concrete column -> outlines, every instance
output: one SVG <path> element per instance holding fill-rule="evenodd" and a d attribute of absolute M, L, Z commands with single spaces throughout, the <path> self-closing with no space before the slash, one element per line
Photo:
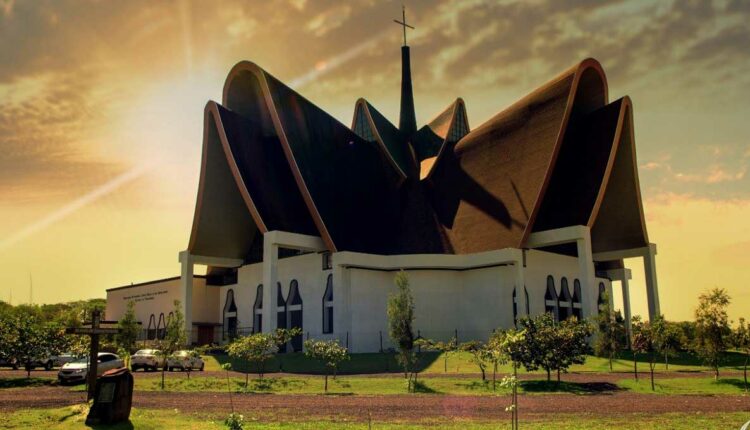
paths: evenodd
<path fill-rule="evenodd" d="M 192 329 L 192 300 L 194 269 L 194 261 L 192 255 L 187 251 L 183 251 L 179 253 L 179 260 L 181 264 L 180 297 L 181 305 L 185 323 L 185 328 L 188 338 L 188 343 L 192 343 L 193 336 Z"/>
<path fill-rule="evenodd" d="M 581 278 L 582 300 L 582 304 L 584 311 L 584 318 L 592 317 L 598 315 L 598 306 L 597 302 L 598 296 L 598 286 L 596 285 L 595 272 L 590 235 L 590 231 L 586 228 L 580 238 L 576 240 L 578 256 L 579 270 Z"/>
<path fill-rule="evenodd" d="M 653 320 L 657 316 L 661 315 L 659 300 L 655 257 L 657 252 L 656 245 L 652 243 L 648 247 L 643 257 L 644 259 L 644 265 L 649 316 L 649 320 Z"/>
<path fill-rule="evenodd" d="M 517 257 L 514 262 L 514 282 L 516 294 L 516 300 L 518 317 L 528 316 L 526 309 L 525 280 L 525 269 L 523 265 L 524 259 L 524 250 L 518 249 Z M 504 308 L 504 304 L 500 303 L 499 305 L 501 309 Z"/>
<path fill-rule="evenodd" d="M 622 289 L 623 309 L 623 317 L 625 321 L 626 330 L 628 335 L 628 344 L 629 342 L 631 332 L 632 334 L 631 317 L 630 297 L 629 290 L 629 273 L 626 273 L 620 280 Z"/>
<path fill-rule="evenodd" d="M 272 238 L 271 234 L 267 233 L 264 235 L 263 256 L 263 260 L 262 264 L 263 270 L 263 307 L 262 322 L 263 332 L 270 333 L 276 329 L 276 317 L 277 304 L 276 299 L 277 293 L 278 271 L 278 246 Z"/>
<path fill-rule="evenodd" d="M 347 267 L 336 264 L 336 260 L 337 254 L 333 254 L 333 277 L 334 299 L 334 335 L 339 341 L 342 346 L 345 346 L 347 331 L 349 334 L 349 343 L 350 353 L 357 348 L 354 344 L 356 340 L 353 335 L 352 330 L 351 283 L 351 271 Z"/>

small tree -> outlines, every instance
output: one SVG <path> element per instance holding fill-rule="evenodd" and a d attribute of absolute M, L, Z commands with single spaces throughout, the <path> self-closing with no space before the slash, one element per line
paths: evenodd
<path fill-rule="evenodd" d="M 586 355 L 590 353 L 589 338 L 592 333 L 591 325 L 584 321 L 579 321 L 574 317 L 565 320 L 556 326 L 554 332 L 556 340 L 553 347 L 554 351 L 552 363 L 554 368 L 557 372 L 557 381 L 560 382 L 560 376 L 561 372 L 567 373 L 568 368 L 574 364 L 581 364 L 585 363 Z"/>
<path fill-rule="evenodd" d="M 724 352 L 728 345 L 731 333 L 727 312 L 727 308 L 730 303 L 730 298 L 725 289 L 714 288 L 714 289 L 699 296 L 699 305 L 695 311 L 696 327 L 696 351 L 706 364 L 714 370 L 715 380 L 719 379 L 719 369 L 724 359 Z"/>
<path fill-rule="evenodd" d="M 648 351 L 650 339 L 649 338 L 648 328 L 641 319 L 641 317 L 636 315 L 631 318 L 631 350 L 633 358 L 635 380 L 638 381 L 637 355 L 641 353 L 645 353 Z"/>
<path fill-rule="evenodd" d="M 327 393 L 328 385 L 328 377 L 331 372 L 335 373 L 340 363 L 345 360 L 349 359 L 347 349 L 339 344 L 337 340 L 319 341 L 309 339 L 304 342 L 305 354 L 310 357 L 321 362 L 324 366 L 324 392 Z"/>
<path fill-rule="evenodd" d="M 302 335 L 302 331 L 299 327 L 295 327 L 290 329 L 280 328 L 276 329 L 273 334 L 277 347 L 277 351 L 281 352 L 286 345 L 290 342 L 296 337 Z M 283 372 L 283 354 L 279 353 L 278 355 L 279 365 L 279 370 Z"/>
<path fill-rule="evenodd" d="M 523 329 L 524 337 L 524 347 L 518 359 L 529 372 L 540 368 L 545 370 L 547 374 L 547 380 L 551 382 L 551 371 L 557 371 L 559 382 L 561 372 L 565 372 L 573 364 L 584 363 L 586 354 L 590 351 L 588 344 L 588 338 L 591 334 L 591 328 L 588 323 L 572 318 L 559 323 L 555 322 L 552 314 L 546 313 L 532 318 L 524 317 L 519 320 L 519 326 Z"/>
<path fill-rule="evenodd" d="M 470 354 L 470 361 L 478 367 L 481 373 L 481 378 L 483 382 L 486 381 L 486 371 L 489 359 L 490 359 L 488 352 L 483 343 L 479 341 L 470 341 L 459 344 L 459 350 Z"/>
<path fill-rule="evenodd" d="M 447 366 L 449 355 L 456 353 L 458 350 L 458 346 L 456 337 L 454 335 L 449 341 L 445 342 L 441 341 L 437 341 L 432 344 L 432 348 L 437 351 L 440 352 L 443 357 L 444 361 L 444 373 L 447 373 Z"/>
<path fill-rule="evenodd" d="M 130 355 L 135 347 L 140 330 L 140 325 L 135 316 L 134 303 L 132 300 L 128 302 L 125 314 L 123 316 L 118 322 L 119 333 L 115 337 L 115 342 L 119 350 L 125 354 L 124 357 L 126 361 L 126 367 L 129 367 L 130 361 Z"/>
<path fill-rule="evenodd" d="M 615 312 L 611 308 L 609 299 L 605 299 L 603 306 L 596 318 L 597 332 L 597 336 L 594 345 L 594 349 L 597 356 L 608 358 L 610 371 L 613 372 L 613 361 L 625 346 L 626 332 L 624 321 L 619 312 Z"/>
<path fill-rule="evenodd" d="M 669 357 L 674 357 L 681 346 L 681 339 L 682 333 L 679 327 L 674 323 L 666 321 L 661 316 L 661 322 L 664 326 L 659 329 L 659 333 L 657 341 L 657 346 L 664 358 L 665 365 L 665 369 L 669 371 Z"/>
<path fill-rule="evenodd" d="M 526 334 L 524 330 L 514 330 L 500 331 L 496 341 L 492 345 L 511 361 L 513 370 L 513 374 L 503 378 L 501 382 L 501 387 L 511 388 L 511 404 L 505 410 L 511 412 L 511 418 L 512 430 L 516 430 L 519 428 L 518 421 L 518 389 L 519 384 L 517 372 L 519 365 L 528 354 L 526 342 Z"/>
<path fill-rule="evenodd" d="M 415 339 L 412 327 L 414 319 L 414 301 L 410 289 L 408 277 L 405 272 L 401 271 L 395 276 L 395 283 L 397 288 L 397 292 L 389 296 L 388 301 L 387 312 L 389 327 L 389 335 L 396 344 L 398 348 L 397 360 L 403 369 L 405 378 L 408 380 L 408 390 L 411 391 L 412 386 L 410 373 L 414 364 L 415 358 L 413 352 Z"/>
<path fill-rule="evenodd" d="M 507 332 L 503 330 L 494 330 L 485 346 L 486 356 L 489 362 L 492 363 L 493 369 L 492 384 L 493 382 L 493 391 L 496 391 L 496 376 L 499 365 L 507 363 L 509 357 L 506 349 L 507 337 Z"/>
<path fill-rule="evenodd" d="M 166 360 L 186 345 L 188 340 L 187 333 L 185 329 L 185 322 L 183 313 L 181 308 L 181 304 L 179 300 L 173 301 L 174 307 L 172 314 L 172 318 L 168 321 L 164 337 L 158 343 L 160 354 L 164 361 L 162 368 L 161 389 L 163 390 L 165 386 L 165 374 L 167 366 Z"/>
<path fill-rule="evenodd" d="M 272 334 L 266 333 L 256 333 L 251 335 L 238 337 L 227 347 L 227 354 L 231 357 L 243 360 L 247 363 L 245 386 L 245 391 L 247 391 L 249 370 L 251 368 L 250 364 L 254 362 L 259 379 L 262 380 L 264 375 L 266 362 L 272 359 L 277 351 L 277 340 Z"/>
<path fill-rule="evenodd" d="M 11 344 L 10 355 L 19 361 L 19 363 L 24 365 L 27 371 L 27 378 L 30 378 L 31 364 L 33 361 L 47 354 L 48 347 L 45 330 L 41 322 L 35 314 L 31 314 L 24 312 L 16 312 L 15 316 L 11 320 L 11 335 L 10 333 Z"/>
<path fill-rule="evenodd" d="M 745 359 L 744 361 L 743 372 L 745 388 L 746 393 L 748 390 L 747 369 L 750 358 L 750 327 L 746 324 L 746 320 L 740 317 L 738 326 L 734 332 L 733 341 L 735 347 L 740 351 L 745 354 Z"/>

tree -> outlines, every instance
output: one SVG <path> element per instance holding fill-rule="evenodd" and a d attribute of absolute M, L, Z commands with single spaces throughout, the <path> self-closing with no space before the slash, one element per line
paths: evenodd
<path fill-rule="evenodd" d="M 39 318 L 36 314 L 23 312 L 16 312 L 10 322 L 10 331 L 9 335 L 10 345 L 9 355 L 18 360 L 18 363 L 24 365 L 27 371 L 27 378 L 30 378 L 31 364 L 32 362 L 48 355 L 48 347 L 46 334 L 43 326 Z"/>
<path fill-rule="evenodd" d="M 597 336 L 594 345 L 594 350 L 597 356 L 608 358 L 610 371 L 613 372 L 613 361 L 621 350 L 624 349 L 626 342 L 626 330 L 623 318 L 619 312 L 615 312 L 611 308 L 609 299 L 605 298 L 603 306 L 596 318 Z"/>
<path fill-rule="evenodd" d="M 633 343 L 634 355 L 636 350 L 641 353 L 645 353 L 648 359 L 650 374 L 650 380 L 652 391 L 655 391 L 654 374 L 657 361 L 661 356 L 662 352 L 659 346 L 659 342 L 664 330 L 664 321 L 662 317 L 658 316 L 651 321 L 647 322 L 638 321 L 637 327 L 632 327 L 635 335 Z M 636 369 L 636 380 L 638 379 Z"/>
<path fill-rule="evenodd" d="M 461 351 L 469 353 L 471 357 L 470 360 L 473 364 L 477 365 L 481 373 L 481 378 L 483 382 L 486 381 L 486 370 L 489 357 L 486 349 L 483 343 L 479 341 L 469 341 L 460 344 L 459 349 Z"/>
<path fill-rule="evenodd" d="M 248 379 L 250 364 L 254 362 L 259 379 L 262 381 L 265 369 L 265 363 L 274 357 L 277 350 L 277 340 L 272 334 L 266 333 L 255 333 L 248 336 L 241 336 L 236 338 L 227 348 L 227 353 L 231 357 L 243 360 L 247 362 L 245 389 L 247 392 L 248 384 Z"/>
<path fill-rule="evenodd" d="M 331 372 L 336 372 L 339 364 L 343 361 L 349 359 L 347 349 L 339 344 L 337 340 L 319 341 L 308 339 L 304 343 L 305 354 L 310 357 L 323 363 L 325 368 L 324 375 L 324 392 L 327 393 L 328 385 L 328 377 Z"/>
<path fill-rule="evenodd" d="M 412 326 L 414 319 L 414 301 L 410 289 L 408 277 L 405 272 L 401 271 L 395 276 L 395 282 L 397 289 L 397 293 L 389 295 L 388 301 L 387 312 L 389 328 L 389 335 L 396 344 L 398 348 L 397 360 L 404 370 L 404 375 L 408 380 L 408 389 L 411 390 L 412 383 L 410 373 L 414 364 L 415 358 L 413 353 L 415 336 L 414 338 Z"/>
<path fill-rule="evenodd" d="M 750 327 L 746 324 L 746 320 L 740 317 L 738 326 L 734 332 L 733 339 L 733 343 L 736 348 L 745 354 L 745 358 L 743 370 L 745 389 L 746 393 L 748 390 L 747 369 L 750 358 Z"/>
<path fill-rule="evenodd" d="M 282 351 L 283 347 L 293 340 L 296 337 L 302 335 L 302 329 L 298 327 L 295 327 L 290 329 L 282 328 L 278 328 L 275 330 L 273 335 L 279 352 Z M 278 354 L 279 366 L 279 370 L 284 372 L 283 365 L 282 354 Z"/>
<path fill-rule="evenodd" d="M 512 330 L 496 331 L 495 341 L 491 345 L 512 362 L 513 374 L 503 378 L 501 382 L 501 387 L 511 388 L 511 404 L 505 410 L 511 412 L 511 418 L 512 430 L 516 430 L 519 428 L 518 421 L 518 379 L 517 372 L 519 365 L 528 354 L 526 342 L 526 334 L 524 330 L 510 329 Z"/>
<path fill-rule="evenodd" d="M 633 359 L 635 380 L 638 381 L 637 355 L 640 353 L 645 353 L 648 349 L 649 339 L 647 331 L 648 328 L 641 319 L 641 317 L 636 315 L 631 318 L 631 348 Z"/>
<path fill-rule="evenodd" d="M 448 342 L 438 341 L 434 342 L 430 347 L 434 350 L 440 352 L 443 357 L 444 361 L 444 373 L 447 373 L 447 364 L 449 355 L 454 353 L 458 351 L 458 346 L 456 337 L 454 336 Z"/>
<path fill-rule="evenodd" d="M 140 325 L 135 316 L 134 303 L 131 299 L 127 304 L 126 312 L 118 322 L 119 333 L 115 337 L 115 342 L 119 349 L 126 354 L 125 357 L 127 362 L 126 367 L 129 365 L 130 355 L 135 347 L 140 330 Z"/>
<path fill-rule="evenodd" d="M 492 379 L 494 392 L 496 389 L 496 376 L 499 365 L 507 363 L 509 356 L 506 347 L 508 332 L 498 329 L 493 332 L 485 346 L 486 356 L 488 360 L 493 366 L 493 375 Z"/>
<path fill-rule="evenodd" d="M 181 304 L 179 300 L 175 300 L 172 318 L 168 321 L 164 337 L 158 343 L 160 354 L 165 361 L 162 370 L 161 388 L 164 389 L 165 382 L 166 360 L 186 345 L 188 340 L 185 328 L 185 323 L 184 316 L 181 309 Z"/>
<path fill-rule="evenodd" d="M 697 353 L 703 360 L 705 364 L 714 370 L 715 380 L 719 379 L 719 368 L 724 359 L 724 352 L 728 345 L 731 333 L 727 312 L 727 308 L 730 303 L 730 298 L 725 289 L 715 288 L 699 296 L 699 304 L 695 311 L 696 331 L 695 349 Z"/>
<path fill-rule="evenodd" d="M 578 321 L 575 317 L 556 324 L 551 314 L 547 313 L 532 318 L 526 317 L 519 319 L 519 326 L 523 329 L 524 337 L 524 347 L 518 359 L 528 371 L 532 371 L 541 368 L 547 372 L 547 380 L 551 381 L 551 371 L 557 371 L 559 381 L 561 372 L 566 372 L 571 365 L 585 363 L 585 356 L 590 350 L 588 339 L 592 332 L 590 325 L 584 321 Z"/>
<path fill-rule="evenodd" d="M 682 333 L 679 327 L 673 323 L 665 320 L 662 316 L 660 320 L 663 325 L 664 326 L 659 329 L 657 341 L 657 346 L 664 358 L 666 371 L 669 369 L 669 357 L 674 357 L 681 346 L 681 339 Z"/>

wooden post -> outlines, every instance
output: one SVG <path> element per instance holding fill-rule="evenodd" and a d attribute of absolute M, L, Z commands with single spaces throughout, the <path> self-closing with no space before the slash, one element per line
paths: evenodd
<path fill-rule="evenodd" d="M 96 382 L 98 367 L 99 337 L 99 334 L 95 333 L 95 332 L 99 327 L 101 316 L 99 310 L 95 309 L 92 313 L 92 329 L 90 350 L 89 363 L 89 369 L 87 374 L 88 388 L 87 400 L 93 399 L 95 391 Z"/>

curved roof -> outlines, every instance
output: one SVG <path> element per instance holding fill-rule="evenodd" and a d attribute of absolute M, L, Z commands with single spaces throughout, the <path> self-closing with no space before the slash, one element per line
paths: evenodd
<path fill-rule="evenodd" d="M 507 247 L 522 247 L 533 226 L 567 130 L 569 122 L 605 105 L 607 101 L 606 77 L 599 63 L 592 59 L 587 59 L 573 67 L 481 125 L 458 142 L 453 151 L 445 151 L 435 164 L 428 179 L 433 201 L 442 223 L 446 226 L 451 243 L 457 253 L 467 253 Z"/>
<path fill-rule="evenodd" d="M 632 128 L 632 105 L 627 97 L 608 104 L 607 80 L 599 62 L 587 58 L 470 132 L 464 101 L 458 99 L 410 138 L 405 136 L 363 98 L 357 101 L 351 130 L 253 63 L 240 62 L 231 70 L 224 85 L 223 106 L 210 102 L 206 107 L 203 156 L 198 199 L 189 249 L 196 254 L 239 257 L 257 254 L 264 231 L 281 230 L 321 236 L 329 249 L 384 254 L 433 253 L 470 253 L 510 247 L 522 248 L 531 232 L 582 224 L 591 227 L 594 252 L 642 246 L 648 242 L 640 197 Z M 435 161 L 423 181 L 417 173 L 417 161 Z"/>

